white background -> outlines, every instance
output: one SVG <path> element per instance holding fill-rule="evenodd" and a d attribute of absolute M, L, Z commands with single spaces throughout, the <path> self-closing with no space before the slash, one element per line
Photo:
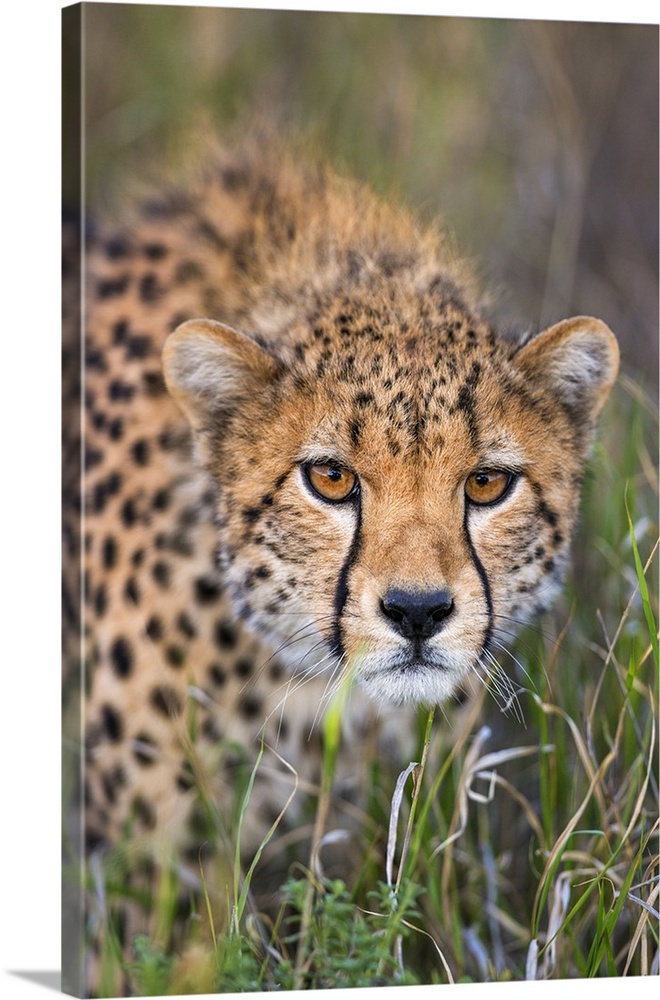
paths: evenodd
<path fill-rule="evenodd" d="M 57 973 L 60 967 L 60 721 L 59 592 L 59 329 L 59 199 L 60 3 L 56 0 L 14 0 L 3 5 L 1 44 L 0 205 L 1 290 L 0 389 L 2 439 L 0 469 L 0 580 L 1 584 L 0 715 L 2 781 L 0 785 L 0 996 L 6 1000 L 45 997 L 57 990 Z M 360 3 L 264 2 L 263 7 L 614 21 L 658 22 L 657 5 L 650 0 L 586 2 L 582 0 L 437 0 L 431 3 Z M 642 980 L 622 984 L 603 980 L 571 984 L 534 984 L 533 997 L 558 997 L 567 989 L 594 1000 L 623 989 L 647 997 L 655 987 Z M 473 998 L 529 997 L 530 984 L 500 984 L 484 987 L 454 987 L 460 997 Z M 376 996 L 428 996 L 432 987 L 363 991 Z M 335 991 L 332 998 L 347 1000 L 357 997 L 356 991 Z M 227 6 L 261 6 L 230 1 Z"/>

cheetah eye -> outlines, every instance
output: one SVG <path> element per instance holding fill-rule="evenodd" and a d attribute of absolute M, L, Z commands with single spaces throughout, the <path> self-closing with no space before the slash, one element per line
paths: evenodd
<path fill-rule="evenodd" d="M 308 483 L 315 494 L 322 499 L 331 503 L 341 503 L 347 501 L 356 493 L 358 486 L 358 480 L 355 474 L 342 466 L 331 464 L 311 464 L 303 465 L 303 470 Z"/>
<path fill-rule="evenodd" d="M 471 503 L 482 506 L 492 504 L 503 498 L 513 482 L 515 477 L 512 473 L 502 470 L 483 469 L 472 473 L 467 479 L 465 485 L 465 494 Z"/>

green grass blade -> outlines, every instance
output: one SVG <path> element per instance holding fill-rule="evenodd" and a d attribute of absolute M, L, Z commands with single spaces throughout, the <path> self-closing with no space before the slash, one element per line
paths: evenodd
<path fill-rule="evenodd" d="M 646 578 L 635 535 L 634 528 L 628 505 L 627 495 L 625 501 L 626 513 L 636 572 L 644 613 L 648 628 L 655 664 L 657 671 L 660 663 L 660 653 L 658 635 L 650 599 Z"/>

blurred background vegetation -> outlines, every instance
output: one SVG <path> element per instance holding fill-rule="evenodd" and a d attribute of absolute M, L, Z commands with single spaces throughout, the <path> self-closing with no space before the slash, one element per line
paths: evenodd
<path fill-rule="evenodd" d="M 441 216 L 463 253 L 477 259 L 487 285 L 498 295 L 502 323 L 537 328 L 573 314 L 593 314 L 605 320 L 621 339 L 625 367 L 656 393 L 658 352 L 658 26 L 649 25 L 573 23 L 403 15 L 300 12 L 88 3 L 83 4 L 87 192 L 95 204 L 120 190 L 126 179 L 181 151 L 191 126 L 202 122 L 225 136 L 255 113 L 306 134 L 342 170 L 411 202 L 424 216 Z M 66 83 L 76 53 L 65 51 L 65 128 L 76 129 L 75 94 L 67 94 Z"/>

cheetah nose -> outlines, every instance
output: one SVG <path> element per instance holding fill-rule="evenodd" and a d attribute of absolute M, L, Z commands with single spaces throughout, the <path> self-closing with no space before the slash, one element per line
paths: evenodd
<path fill-rule="evenodd" d="M 388 591 L 379 604 L 383 614 L 400 634 L 409 639 L 427 639 L 441 630 L 445 621 L 453 609 L 453 598 L 448 590 L 441 590 L 424 592 L 420 591 L 410 591 L 394 588 Z"/>

